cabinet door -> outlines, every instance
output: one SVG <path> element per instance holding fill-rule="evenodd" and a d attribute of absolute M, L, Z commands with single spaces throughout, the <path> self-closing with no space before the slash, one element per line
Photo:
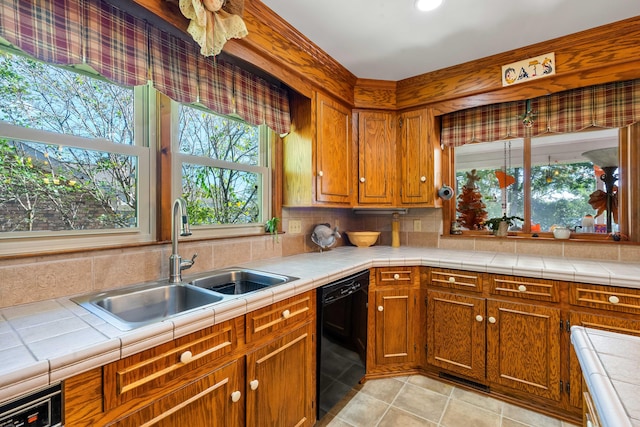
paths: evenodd
<path fill-rule="evenodd" d="M 401 144 L 400 151 L 400 171 L 401 175 L 400 186 L 400 202 L 405 205 L 435 206 L 434 159 L 433 145 L 429 135 L 429 129 L 433 129 L 433 116 L 429 114 L 425 108 L 413 111 L 404 113 L 399 117 L 400 137 Z"/>
<path fill-rule="evenodd" d="M 183 426 L 198 427 L 217 427 L 240 426 L 244 424 L 242 392 L 239 377 L 242 367 L 241 361 L 236 361 L 186 384 L 175 391 L 151 402 L 140 409 L 105 425 L 117 427 L 136 427 L 140 426 L 167 427 Z"/>
<path fill-rule="evenodd" d="M 247 425 L 251 427 L 260 426 L 270 427 L 275 426 L 289 427 L 298 426 L 312 426 L 315 422 L 314 402 L 315 398 L 315 347 L 313 343 L 314 324 L 310 322 L 298 329 L 257 349 L 247 355 L 246 395 Z"/>
<path fill-rule="evenodd" d="M 576 312 L 571 312 L 569 316 L 571 325 L 580 326 L 630 335 L 640 336 L 640 320 L 628 319 L 602 315 Z M 582 380 L 582 372 L 573 346 L 570 347 L 570 362 L 569 360 L 571 392 L 570 390 L 570 402 L 573 407 L 578 408 L 582 408 L 582 395 L 585 390 L 581 390 Z"/>
<path fill-rule="evenodd" d="M 316 201 L 350 205 L 352 192 L 352 181 L 353 177 L 351 163 L 352 156 L 351 117 L 351 111 L 346 107 L 320 94 L 317 94 L 316 115 L 317 120 L 316 159 Z"/>
<path fill-rule="evenodd" d="M 487 300 L 487 377 L 492 382 L 556 401 L 560 400 L 560 311 L 555 308 L 491 300 Z"/>
<path fill-rule="evenodd" d="M 413 301 L 409 287 L 395 287 L 391 289 L 379 289 L 375 291 L 375 299 L 376 303 L 375 312 L 375 360 L 377 365 L 401 364 L 411 362 L 415 353 L 414 343 L 413 324 L 411 317 Z"/>
<path fill-rule="evenodd" d="M 485 325 L 485 300 L 480 298 L 443 292 L 428 291 L 427 310 L 427 359 L 429 364 L 482 381 L 485 379 L 486 344 Z"/>
<path fill-rule="evenodd" d="M 381 112 L 360 112 L 358 116 L 358 173 L 358 204 L 370 204 L 389 205 L 393 203 L 393 186 L 396 181 L 394 177 L 395 167 L 395 135 L 393 127 L 394 114 Z"/>

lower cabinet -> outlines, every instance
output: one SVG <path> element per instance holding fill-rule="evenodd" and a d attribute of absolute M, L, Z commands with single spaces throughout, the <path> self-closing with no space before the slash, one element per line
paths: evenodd
<path fill-rule="evenodd" d="M 315 332 L 315 324 L 308 324 L 248 354 L 246 360 L 247 364 L 246 377 L 247 388 L 246 397 L 246 406 L 247 426 L 257 427 L 259 426 L 270 427 L 278 425 L 287 426 L 312 426 L 315 422 L 315 410 L 313 404 L 315 397 L 314 373 L 315 367 L 313 336 Z"/>
<path fill-rule="evenodd" d="M 310 291 L 185 336 L 78 375 L 64 381 L 65 409 L 65 425 L 72 426 L 164 427 L 183 426 L 195 427 L 278 426 L 312 426 L 315 422 L 315 291 Z"/>

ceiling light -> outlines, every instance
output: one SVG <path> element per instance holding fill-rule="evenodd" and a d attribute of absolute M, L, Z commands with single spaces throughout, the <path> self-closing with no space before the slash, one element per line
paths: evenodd
<path fill-rule="evenodd" d="M 435 9 L 441 5 L 443 1 L 444 0 L 415 0 L 415 6 L 418 10 L 423 11 L 430 11 Z"/>

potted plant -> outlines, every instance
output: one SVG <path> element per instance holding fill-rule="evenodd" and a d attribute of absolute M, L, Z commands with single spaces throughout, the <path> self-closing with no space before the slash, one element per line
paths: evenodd
<path fill-rule="evenodd" d="M 503 237 L 507 235 L 508 229 L 514 225 L 515 225 L 515 220 L 525 221 L 522 217 L 514 216 L 507 216 L 504 213 L 502 217 L 497 217 L 491 218 L 484 222 L 483 224 L 491 230 L 492 230 L 494 235 Z"/>
<path fill-rule="evenodd" d="M 274 217 L 265 222 L 265 231 L 268 233 L 272 234 L 273 238 L 277 243 L 278 241 L 278 224 L 280 220 L 278 217 Z"/>

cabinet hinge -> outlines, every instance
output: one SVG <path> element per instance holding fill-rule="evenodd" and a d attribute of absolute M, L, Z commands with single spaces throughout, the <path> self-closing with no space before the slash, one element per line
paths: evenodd
<path fill-rule="evenodd" d="M 568 319 L 565 321 L 566 327 L 566 332 L 570 332 L 570 321 Z"/>
<path fill-rule="evenodd" d="M 563 393 L 564 391 L 564 385 L 562 380 L 560 380 L 560 393 Z"/>
<path fill-rule="evenodd" d="M 565 386 L 566 393 L 569 394 L 570 394 L 570 384 L 568 381 Z"/>
<path fill-rule="evenodd" d="M 428 304 L 428 297 L 425 297 L 424 302 L 425 302 L 425 306 L 429 305 Z"/>
<path fill-rule="evenodd" d="M 561 318 L 560 320 L 560 331 L 562 332 L 564 329 L 564 322 Z"/>
<path fill-rule="evenodd" d="M 403 119 L 401 118 L 398 119 L 398 124 L 401 129 L 403 125 Z"/>
<path fill-rule="evenodd" d="M 425 354 L 428 354 L 428 345 L 425 344 L 424 350 L 425 348 Z"/>

